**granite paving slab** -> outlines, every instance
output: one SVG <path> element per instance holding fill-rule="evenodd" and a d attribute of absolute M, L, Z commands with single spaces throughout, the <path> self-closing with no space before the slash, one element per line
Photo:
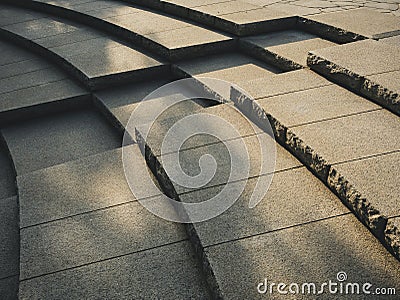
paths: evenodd
<path fill-rule="evenodd" d="M 6 26 L 2 26 L 2 30 L 15 38 L 22 37 L 25 44 L 33 42 L 41 53 L 46 53 L 74 76 L 80 80 L 90 88 L 95 89 L 103 88 L 108 86 L 122 83 L 129 80 L 142 80 L 149 76 L 164 76 L 168 68 L 166 65 L 147 55 L 112 39 L 106 39 L 103 34 L 100 34 L 86 26 L 74 24 L 67 20 L 48 16 L 43 14 L 44 18 L 32 21 L 24 22 Z M 93 40 L 88 42 L 81 40 L 89 35 L 93 39 L 97 37 L 97 41 L 101 42 L 96 49 L 95 55 L 93 55 Z M 47 44 L 54 46 L 61 43 L 59 42 L 65 37 L 65 43 L 70 45 L 60 45 L 53 50 L 47 47 Z M 17 16 L 17 18 L 19 13 L 22 17 L 26 9 L 17 8 L 13 8 Z M 42 43 L 44 47 L 38 47 Z M 60 35 L 58 38 L 53 36 Z"/>
<path fill-rule="evenodd" d="M 266 111 L 270 113 L 288 127 L 293 127 L 297 126 L 329 119 L 341 117 L 358 113 L 381 109 L 381 107 L 343 88 L 336 85 L 330 85 L 328 86 L 316 88 L 257 100 L 257 103 Z"/>
<path fill-rule="evenodd" d="M 242 40 L 241 45 L 242 47 L 251 53 L 253 53 L 258 57 L 284 70 L 292 70 L 307 66 L 307 60 L 308 52 L 312 50 L 334 46 L 336 44 L 309 33 L 293 30 L 288 30 L 279 32 L 255 36 L 249 37 Z"/>
<path fill-rule="evenodd" d="M 321 76 L 307 69 L 303 69 L 287 72 L 250 80 L 243 80 L 238 86 L 255 99 L 270 97 L 280 95 L 321 87 L 332 85 L 332 83 Z"/>
<path fill-rule="evenodd" d="M 156 248 L 85 266 L 20 282 L 19 299 L 68 298 L 74 299 L 84 297 L 85 299 L 112 298 L 124 299 L 143 298 L 184 299 L 192 298 L 197 299 L 203 299 L 208 298 L 206 285 L 200 274 L 200 268 L 198 262 L 193 256 L 189 241 L 177 243 Z"/>
<path fill-rule="evenodd" d="M 357 78 L 357 76 L 364 76 L 395 71 L 399 70 L 400 60 L 400 48 L 389 44 L 371 40 L 365 40 L 352 43 L 311 51 L 308 62 L 309 66 L 314 70 L 320 72 L 326 76 L 332 77 L 342 73 L 352 75 Z"/>
<path fill-rule="evenodd" d="M 18 287 L 19 281 L 18 276 L 12 276 L 14 277 L 9 277 L 4 279 L 0 279 L 0 295 L 2 299 L 7 300 L 15 300 L 18 294 Z"/>
<path fill-rule="evenodd" d="M 398 191 L 400 184 L 400 177 L 398 165 L 400 157 L 400 152 L 394 152 L 359 160 L 347 162 L 346 163 L 334 165 L 334 167 L 343 177 L 351 179 L 351 182 L 374 207 L 378 208 L 381 213 L 389 218 L 391 217 L 400 216 L 400 205 L 398 199 Z"/>
<path fill-rule="evenodd" d="M 222 104 L 202 109 L 196 112 L 201 118 L 197 119 L 200 123 L 194 124 L 186 129 L 195 131 L 200 128 L 206 132 L 218 133 L 218 138 L 212 135 L 200 133 L 189 137 L 181 147 L 180 150 L 184 150 L 190 148 L 195 148 L 204 145 L 216 143 L 221 140 L 221 137 L 228 137 L 222 140 L 232 140 L 238 137 L 245 137 L 264 132 L 260 128 L 253 124 L 239 111 L 229 104 Z M 182 119 L 182 117 L 176 118 L 167 118 L 153 124 L 147 136 L 146 140 L 143 139 L 143 130 L 149 127 L 147 123 L 137 128 L 137 139 L 139 144 L 146 144 L 151 150 L 152 156 L 158 156 L 162 154 L 172 153 L 178 151 L 174 146 L 179 145 L 179 136 L 173 135 L 170 136 L 169 145 L 164 146 L 164 152 L 161 154 L 162 143 L 166 135 L 173 125 Z M 216 127 L 208 116 L 204 115 L 209 115 L 220 119 L 234 127 L 237 131 L 237 135 L 232 132 L 230 128 L 226 127 Z"/>
<path fill-rule="evenodd" d="M 385 110 L 379 110 L 360 114 L 296 127 L 293 131 L 330 163 L 336 163 L 397 150 L 400 150 L 400 141 L 397 133 L 400 127 L 400 123 L 397 116 Z"/>
<path fill-rule="evenodd" d="M 395 99 L 391 99 L 395 96 L 396 91 L 391 91 L 389 87 L 381 86 L 372 86 L 369 90 L 368 76 L 397 71 L 399 71 L 400 61 L 400 48 L 383 42 L 370 40 L 366 40 L 344 45 L 311 51 L 308 58 L 308 64 L 312 70 L 314 70 L 331 80 L 336 82 L 358 93 L 367 94 L 369 98 L 395 113 L 399 114 L 399 109 Z"/>
<path fill-rule="evenodd" d="M 345 272 L 347 276 L 346 284 L 356 282 L 362 284 L 368 281 L 372 286 L 370 291 L 374 293 L 376 287 L 393 287 L 397 290 L 400 284 L 399 263 L 372 235 L 353 215 L 349 214 L 306 224 L 253 237 L 209 247 L 205 251 L 214 273 L 215 279 L 224 297 L 231 299 L 249 298 L 254 299 L 263 299 L 267 296 L 276 299 L 287 299 L 288 295 L 278 294 L 276 284 L 271 295 L 268 291 L 272 283 L 277 284 L 281 282 L 286 284 L 285 291 L 291 283 L 300 285 L 300 291 L 303 283 L 313 283 L 320 288 L 322 283 L 335 282 L 337 288 L 335 298 L 339 295 L 339 282 L 337 278 L 338 272 Z M 295 294 L 296 299 L 312 299 L 316 294 L 308 294 L 306 286 L 306 293 Z M 318 295 L 318 299 L 332 299 L 333 294 L 328 293 L 328 288 L 325 284 L 325 293 Z M 369 295 L 353 293 L 351 299 L 364 299 Z M 257 289 L 259 283 L 262 293 L 265 289 L 265 280 L 267 280 L 267 294 L 260 294 Z M 384 299 L 396 299 L 397 295 L 387 295 Z M 346 297 L 345 289 L 341 296 Z"/>
<path fill-rule="evenodd" d="M 86 90 L 78 85 L 73 81 L 68 79 L 61 80 L 41 85 L 20 89 L 0 95 L 0 112 L 2 116 L 2 124 L 7 125 L 13 122 L 24 120 L 38 115 L 42 115 L 48 112 L 54 112 L 61 109 L 64 107 L 81 106 L 88 102 L 89 94 Z"/>
<path fill-rule="evenodd" d="M 400 35 L 395 35 L 397 36 L 394 36 L 386 38 L 380 39 L 380 41 L 388 43 L 396 46 L 400 46 Z"/>
<path fill-rule="evenodd" d="M 367 38 L 378 39 L 400 34 L 400 18 L 389 14 L 384 14 L 368 8 L 362 8 L 358 9 L 315 15 L 307 17 L 310 20 L 336 28 L 354 33 Z"/>
<path fill-rule="evenodd" d="M 27 73 L 1 79 L 0 80 L 0 96 L 3 94 L 8 93 L 19 90 L 50 83 L 63 80 L 67 78 L 67 75 L 55 68 L 48 68 L 50 69 L 45 69 L 34 71 Z"/>
<path fill-rule="evenodd" d="M 11 77 L 41 70 L 51 68 L 50 64 L 44 60 L 37 58 L 31 58 L 33 59 L 29 59 L 16 62 L 12 62 L 5 65 L 1 65 L 0 68 L 0 79 L 5 79 Z M 17 47 L 14 48 L 18 49 Z M 51 70 L 48 71 L 51 72 Z"/>
<path fill-rule="evenodd" d="M 191 60 L 177 63 L 177 67 L 184 72 L 201 80 L 200 78 L 208 78 L 222 80 L 228 83 L 225 87 L 218 87 L 212 85 L 219 85 L 218 82 L 208 82 L 208 80 L 202 81 L 207 85 L 216 90 L 220 95 L 226 99 L 229 99 L 230 95 L 230 88 L 229 84 L 233 84 L 241 86 L 242 82 L 253 80 L 269 76 L 280 72 L 278 69 L 267 64 L 245 55 L 237 53 L 230 53 L 223 55 L 218 55 Z"/>
<path fill-rule="evenodd" d="M 13 276 L 19 274 L 19 249 L 18 210 L 18 206 L 17 197 L 11 197 L 4 199 L 0 199 L 0 242 L 1 240 L 0 249 L 0 279 L 2 279 Z"/>
<path fill-rule="evenodd" d="M 29 120 L 13 125 L 5 127 L 1 130 L 7 143 L 16 168 L 17 175 L 20 175 L 51 166 L 119 147 L 121 144 L 121 137 L 117 130 L 111 127 L 103 117 L 97 112 L 92 109 L 85 109 L 54 114 L 46 117 Z"/>
<path fill-rule="evenodd" d="M 127 183 L 122 162 L 122 149 L 120 148 L 98 154 L 17 177 L 20 206 L 20 224 L 21 228 L 64 218 L 129 202 L 136 201 Z M 144 159 L 138 147 L 133 145 L 124 152 L 132 163 L 132 170 L 136 178 L 146 178 L 148 170 L 144 167 Z M 159 195 L 160 191 L 152 189 L 150 183 L 143 182 L 141 186 L 148 197 Z"/>
<path fill-rule="evenodd" d="M 22 280 L 104 260 L 176 242 L 186 239 L 184 228 L 180 224 L 166 221 L 154 215 L 138 202 L 132 202 L 101 210 L 92 212 L 40 225 L 21 229 L 21 250 L 20 279 Z M 120 193 L 116 192 L 112 196 L 119 197 Z"/>
<path fill-rule="evenodd" d="M 399 106 L 400 100 L 400 71 L 395 71 L 391 72 L 374 75 L 365 76 L 365 80 L 361 88 L 361 93 L 367 97 L 373 99 L 378 103 L 380 103 L 384 106 L 386 106 L 396 113 L 400 115 L 400 110 Z"/>
<path fill-rule="evenodd" d="M 196 223 L 192 225 L 201 244 L 205 248 L 215 245 L 245 238 L 307 223 L 348 213 L 348 209 L 341 203 L 339 199 L 305 168 L 277 172 L 274 176 L 270 188 L 256 207 L 249 209 L 249 201 L 258 178 L 247 179 L 244 191 L 240 194 L 241 182 L 228 183 L 229 195 L 238 200 L 227 210 L 215 218 L 204 222 Z M 179 195 L 180 201 L 191 203 L 198 203 L 209 199 L 221 192 L 221 187 L 213 187 Z M 216 227 L 218 230 L 211 229 Z"/>
<path fill-rule="evenodd" d="M 203 189 L 214 186 L 219 186 L 235 180 L 241 180 L 261 175 L 265 175 L 273 171 L 277 172 L 302 166 L 300 162 L 298 161 L 279 145 L 274 143 L 269 135 L 265 134 L 254 135 L 227 141 L 204 145 L 194 148 L 187 148 L 179 152 L 179 160 L 180 166 L 185 173 L 190 176 L 197 176 L 201 171 L 199 165 L 200 157 L 204 155 L 210 155 L 215 159 L 217 166 L 216 171 L 211 180 L 200 188 L 192 188 L 184 186 L 180 183 L 172 182 L 174 188 L 177 194 L 187 193 L 194 190 Z M 230 178 L 231 172 L 232 162 L 243 164 L 247 162 L 247 154 L 249 158 L 250 168 L 249 173 L 242 176 L 235 175 Z M 157 157 L 163 167 L 168 160 L 173 160 L 176 153 L 171 153 Z M 262 167 L 262 163 L 269 159 L 273 159 L 276 150 L 276 161 L 273 162 L 274 167 L 269 170 Z M 240 145 L 241 143 L 245 144 L 247 151 L 242 154 Z M 211 190 L 206 190 L 201 195 L 213 194 Z M 260 142 L 268 146 L 262 151 Z M 182 148 L 185 148 L 185 143 Z"/>
<path fill-rule="evenodd" d="M 15 176 L 11 160 L 9 156 L 8 150 L 1 142 L 0 147 L 0 199 L 7 198 L 11 196 L 16 195 Z"/>

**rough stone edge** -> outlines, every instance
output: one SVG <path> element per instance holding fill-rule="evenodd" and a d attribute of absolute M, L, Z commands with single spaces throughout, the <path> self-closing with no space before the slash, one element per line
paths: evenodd
<path fill-rule="evenodd" d="M 298 17 L 298 26 L 300 29 L 316 35 L 336 43 L 342 44 L 367 39 L 368 37 L 355 33 L 333 26 L 323 23 L 312 20 L 305 17 Z"/>
<path fill-rule="evenodd" d="M 313 149 L 309 146 L 299 137 L 262 108 L 257 102 L 249 98 L 236 89 L 232 88 L 231 93 L 231 99 L 249 119 L 262 128 L 267 119 L 272 126 L 277 142 L 290 152 L 298 159 L 320 180 L 336 195 L 393 255 L 396 258 L 400 261 L 400 255 L 399 251 L 400 245 L 400 231 L 394 225 L 389 222 L 387 217 L 380 213 L 353 185 L 321 156 Z"/>
<path fill-rule="evenodd" d="M 202 243 L 193 224 L 191 223 L 184 224 L 185 229 L 193 246 L 198 259 L 199 259 L 202 267 L 202 271 L 213 299 L 223 299 L 224 297 L 206 253 L 205 248 Z M 148 146 L 141 133 L 137 128 L 135 132 L 138 145 L 144 157 L 149 168 L 157 180 L 164 193 L 169 197 L 177 201 L 180 201 L 179 197 L 174 187 L 157 156 L 153 154 L 152 149 Z M 183 217 L 187 218 L 187 214 Z"/>
<path fill-rule="evenodd" d="M 389 218 L 385 231 L 385 241 L 388 246 L 397 258 L 399 259 L 400 255 L 400 230 Z"/>
<path fill-rule="evenodd" d="M 262 61 L 268 64 L 276 67 L 284 72 L 298 70 L 305 67 L 291 60 L 277 54 L 246 40 L 240 39 L 239 42 L 239 50 L 246 54 Z"/>
<path fill-rule="evenodd" d="M 372 100 L 378 104 L 388 109 L 394 113 L 400 116 L 400 94 L 385 87 L 380 84 L 375 82 L 367 77 L 366 77 L 361 87 L 360 94 Z"/>
<path fill-rule="evenodd" d="M 310 51 L 307 58 L 307 65 L 313 70 L 328 79 L 336 83 L 357 94 L 367 98 L 372 101 L 398 115 L 400 115 L 400 95 L 397 93 L 379 84 L 374 82 L 367 77 L 356 73 L 346 68 L 340 66 L 335 63 L 328 60 Z"/>
<path fill-rule="evenodd" d="M 342 86 L 344 86 L 350 90 L 358 93 L 360 92 L 363 79 L 361 76 L 326 59 L 310 51 L 307 58 L 307 64 L 311 69 L 332 81 Z"/>

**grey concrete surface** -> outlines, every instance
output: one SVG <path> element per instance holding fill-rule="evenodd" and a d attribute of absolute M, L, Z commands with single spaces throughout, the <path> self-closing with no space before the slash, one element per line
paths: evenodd
<path fill-rule="evenodd" d="M 0 249 L 0 279 L 13 276 L 19 274 L 19 250 L 18 207 L 17 197 L 10 197 L 12 198 L 0 199 L 0 242 L 1 240 Z"/>
<path fill-rule="evenodd" d="M 399 129 L 400 123 L 397 116 L 385 110 L 380 110 L 371 112 L 340 118 L 312 124 L 296 127 L 293 131 L 304 140 L 306 144 L 312 147 L 330 163 L 335 163 L 396 150 L 400 149 L 400 141 L 397 133 Z"/>
<path fill-rule="evenodd" d="M 261 202 L 254 208 L 249 208 L 249 202 L 258 178 L 253 178 L 247 181 L 244 192 L 240 194 L 240 183 L 228 183 L 230 197 L 238 197 L 237 202 L 230 208 L 218 217 L 204 222 L 193 224 L 202 246 L 207 247 L 218 244 L 278 230 L 286 227 L 290 227 L 329 217 L 347 213 L 348 209 L 320 182 L 305 168 L 282 171 L 274 174 L 272 183 L 268 191 L 262 198 Z M 181 201 L 198 203 L 210 199 L 221 191 L 220 186 L 180 195 Z"/>
<path fill-rule="evenodd" d="M 286 31 L 276 32 L 267 34 L 249 37 L 244 39 L 246 42 L 250 43 L 252 47 L 258 47 L 263 49 L 270 55 L 272 55 L 271 61 L 282 59 L 290 61 L 301 66 L 306 66 L 308 51 L 333 46 L 335 44 L 312 34 L 296 30 L 288 30 Z"/>
<path fill-rule="evenodd" d="M 258 294 L 257 285 L 267 279 L 268 285 L 273 282 L 277 284 L 281 282 L 286 284 L 297 283 L 301 286 L 305 282 L 309 283 L 313 282 L 318 286 L 330 280 L 339 283 L 336 277 L 338 272 L 346 272 L 348 278 L 346 282 L 370 283 L 375 287 L 392 287 L 399 288 L 399 262 L 388 253 L 370 233 L 354 216 L 350 214 L 282 230 L 266 234 L 219 245 L 206 249 L 206 254 L 214 271 L 215 277 L 226 298 L 233 299 L 249 298 L 254 299 L 263 299 L 270 294 Z M 332 294 L 327 293 L 327 286 L 325 286 L 325 294 L 319 295 L 318 299 L 332 299 Z M 287 299 L 288 295 L 278 295 L 275 285 L 273 299 Z M 309 299 L 311 295 L 292 295 L 297 299 Z M 352 295 L 351 299 L 365 299 L 366 295 Z M 386 299 L 396 299 L 397 295 L 393 296 L 385 296 Z"/>
<path fill-rule="evenodd" d="M 258 100 L 257 103 L 267 112 L 271 114 L 279 120 L 286 126 L 291 127 L 323 120 L 340 117 L 352 114 L 380 109 L 379 106 L 347 90 L 336 85 L 329 86 L 306 90 Z"/>
<path fill-rule="evenodd" d="M 340 71 L 352 73 L 360 76 L 371 75 L 388 72 L 399 70 L 400 60 L 400 48 L 389 44 L 371 40 L 365 40 L 348 44 L 312 51 L 311 54 L 319 58 L 314 62 L 318 63 L 318 60 L 324 60 L 330 63 L 332 73 Z M 311 59 L 309 64 L 313 69 L 313 62 Z"/>
<path fill-rule="evenodd" d="M 223 185 L 234 180 L 242 180 L 248 177 L 253 177 L 261 175 L 265 175 L 269 172 L 280 171 L 301 166 L 301 163 L 280 146 L 274 142 L 270 136 L 266 134 L 259 134 L 233 140 L 206 145 L 195 148 L 189 148 L 179 152 L 179 161 L 183 171 L 190 176 L 194 176 L 200 173 L 199 160 L 201 156 L 207 154 L 212 156 L 216 160 L 217 168 L 216 172 L 211 180 L 200 189 L 219 185 Z M 245 164 L 248 152 L 250 166 L 249 175 L 240 177 L 233 175 L 230 179 L 232 162 Z M 276 161 L 273 169 L 268 170 L 262 169 L 262 163 L 273 159 L 273 155 L 274 147 L 276 147 Z M 194 189 L 186 187 L 173 182 L 177 194 L 186 193 Z M 167 161 L 172 159 L 176 154 L 170 154 L 163 155 L 158 158 L 162 166 Z M 246 145 L 247 153 L 242 153 L 239 146 L 242 142 Z M 265 148 L 264 153 L 261 149 L 260 142 L 270 146 Z M 228 151 L 227 145 L 232 150 Z"/>
<path fill-rule="evenodd" d="M 396 152 L 383 155 L 336 165 L 333 166 L 340 174 L 346 178 L 350 179 L 355 188 L 361 192 L 362 196 L 366 198 L 369 202 L 383 214 L 388 217 L 400 216 L 400 209 L 398 201 L 398 189 L 400 177 L 398 165 L 400 153 Z"/>
<path fill-rule="evenodd" d="M 20 275 L 21 280 L 100 261 L 148 249 L 183 240 L 186 236 L 183 225 L 166 221 L 154 215 L 138 202 L 133 202 L 106 209 L 32 227 L 21 229 L 21 252 Z M 120 196 L 116 192 L 115 197 Z"/>
<path fill-rule="evenodd" d="M 19 283 L 18 276 L 15 276 L 4 279 L 0 279 L 0 295 L 2 299 L 7 300 L 15 300 L 18 294 L 18 287 Z"/>
<path fill-rule="evenodd" d="M 124 256 L 117 258 L 37 278 L 20 283 L 19 295 L 20 299 L 70 299 L 81 298 L 83 294 L 85 299 L 112 298 L 124 299 L 143 298 L 184 299 L 192 298 L 197 299 L 204 299 L 208 298 L 204 281 L 200 274 L 200 267 L 193 255 L 189 242 L 186 241 L 174 244 Z"/>
<path fill-rule="evenodd" d="M 321 76 L 309 70 L 295 70 L 297 71 L 288 72 L 251 80 L 245 80 L 238 85 L 248 94 L 255 99 L 270 97 L 278 95 L 291 93 L 320 87 L 332 85 L 332 83 Z"/>
<path fill-rule="evenodd" d="M 361 35 L 365 37 L 377 39 L 400 34 L 400 18 L 389 14 L 383 14 L 374 10 L 366 8 L 364 8 L 345 11 L 335 12 L 308 17 L 309 19 L 338 28 L 340 28 L 345 31 L 349 31 Z"/>
<path fill-rule="evenodd" d="M 19 192 L 20 210 L 20 226 L 23 227 L 62 218 L 136 200 L 127 184 L 122 163 L 122 149 L 119 148 L 95 155 L 21 176 L 17 178 Z M 132 163 L 132 171 L 140 178 L 145 178 L 143 174 L 149 171 L 134 166 L 144 160 L 137 146 L 131 146 L 132 151 L 128 153 Z M 160 191 L 154 192 L 147 182 L 143 181 L 142 189 L 149 193 L 148 197 L 158 195 Z"/>
<path fill-rule="evenodd" d="M 87 97 L 88 93 L 85 89 L 79 86 L 73 81 L 69 79 L 65 79 L 56 81 L 45 84 L 17 90 L 0 95 L 0 112 L 4 113 L 19 110 L 26 108 L 38 106 L 42 104 L 48 104 L 55 103 L 70 99 L 75 99 L 79 97 Z M 40 107 L 44 110 L 43 106 Z M 81 102 L 84 102 L 83 98 Z"/>
<path fill-rule="evenodd" d="M 0 199 L 7 198 L 16 194 L 15 176 L 13 168 L 11 159 L 10 159 L 8 151 L 5 147 L 4 145 L 0 145 Z"/>
<path fill-rule="evenodd" d="M 2 131 L 9 148 L 15 164 L 17 174 L 20 175 L 51 166 L 119 147 L 121 144 L 121 139 L 118 132 L 108 124 L 106 120 L 97 112 L 92 109 L 83 109 L 79 110 L 56 114 L 43 118 L 30 120 L 6 127 Z"/>

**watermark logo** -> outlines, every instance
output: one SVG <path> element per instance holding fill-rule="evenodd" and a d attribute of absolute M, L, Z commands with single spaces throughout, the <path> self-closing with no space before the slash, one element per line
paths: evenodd
<path fill-rule="evenodd" d="M 392 287 L 374 287 L 372 283 L 368 282 L 347 282 L 348 276 L 346 272 L 341 271 L 336 274 L 336 280 L 330 280 L 318 284 L 314 282 L 293 283 L 286 283 L 282 282 L 276 283 L 265 279 L 257 285 L 257 290 L 259 294 L 278 294 L 285 295 L 289 294 L 296 295 L 320 295 L 322 294 L 339 295 L 396 295 L 396 289 Z"/>
<path fill-rule="evenodd" d="M 157 89 L 137 104 L 127 123 L 123 143 L 123 164 L 126 178 L 131 190 L 140 203 L 152 213 L 168 221 L 184 223 L 191 223 L 200 222 L 211 219 L 221 214 L 233 205 L 244 191 L 251 168 L 249 150 L 244 137 L 252 136 L 257 140 L 259 164 L 256 169 L 260 173 L 251 175 L 258 178 L 248 204 L 250 208 L 254 207 L 263 199 L 271 183 L 276 161 L 276 148 L 272 128 L 266 119 L 262 131 L 243 115 L 239 108 L 231 104 L 223 105 L 223 114 L 210 113 L 205 109 L 190 110 L 191 106 L 200 104 L 206 107 L 217 102 L 223 102 L 225 98 L 220 95 L 228 93 L 235 85 L 224 81 L 208 78 L 202 78 L 201 80 L 187 79 L 176 81 L 165 85 Z M 229 177 L 226 182 L 235 182 L 235 190 L 228 184 L 216 195 L 199 203 L 184 203 L 171 198 L 164 194 L 156 199 L 152 200 L 148 198 L 152 191 L 158 189 L 154 182 L 150 173 L 139 177 L 136 171 L 139 166 L 133 164 L 129 146 L 132 138 L 139 140 L 143 152 L 150 151 L 159 162 L 172 185 L 192 189 L 199 189 L 206 186 L 215 177 L 218 166 L 217 161 L 212 155 L 206 153 L 199 158 L 197 163 L 200 171 L 196 174 L 186 174 L 181 165 L 180 154 L 185 144 L 194 137 L 210 137 L 224 145 L 230 157 L 229 172 Z M 144 185 L 152 188 L 143 189 Z M 191 146 L 198 147 L 200 143 Z M 189 107 L 190 112 L 185 111 Z M 148 155 L 144 153 L 148 160 Z"/>

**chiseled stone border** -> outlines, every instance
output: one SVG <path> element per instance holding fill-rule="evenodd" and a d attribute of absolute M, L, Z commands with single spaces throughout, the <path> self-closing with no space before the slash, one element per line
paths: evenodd
<path fill-rule="evenodd" d="M 345 87 L 350 90 L 371 100 L 389 110 L 399 116 L 400 116 L 400 96 L 398 93 L 368 79 L 368 76 L 362 76 L 348 69 L 334 63 L 310 51 L 308 55 L 307 64 L 311 69 L 336 83 Z"/>
<path fill-rule="evenodd" d="M 271 115 L 263 110 L 256 102 L 232 87 L 231 94 L 231 100 L 254 122 L 262 128 L 264 121 L 268 120 L 273 128 L 276 140 L 307 167 L 332 191 L 336 194 L 339 198 L 356 216 L 381 242 L 399 261 L 400 259 L 400 230 L 384 215 L 376 208 L 352 185 L 350 181 L 341 174 L 320 155 L 293 132 Z"/>

